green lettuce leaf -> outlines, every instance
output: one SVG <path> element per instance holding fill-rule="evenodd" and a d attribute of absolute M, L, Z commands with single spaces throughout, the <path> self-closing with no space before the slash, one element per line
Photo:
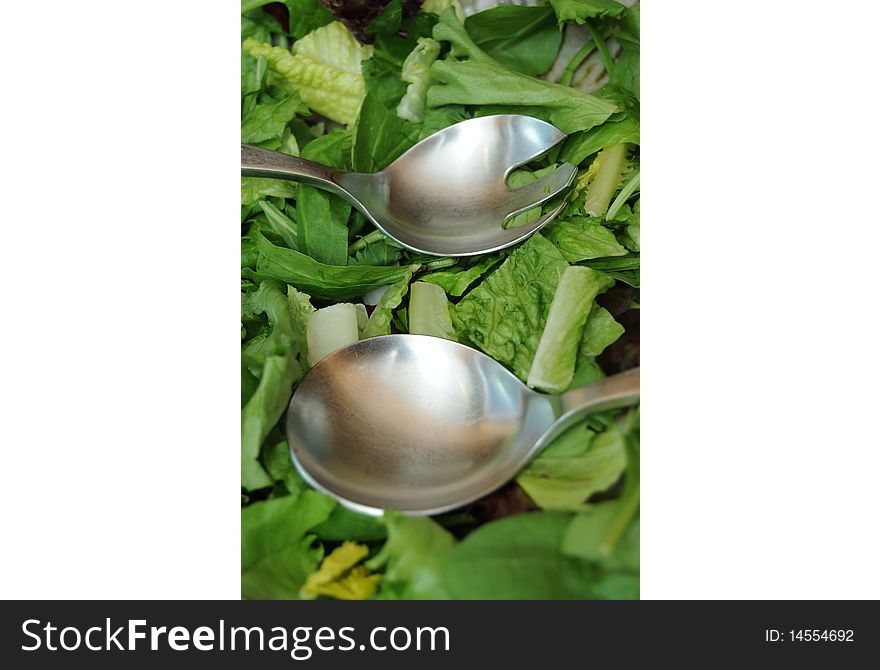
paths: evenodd
<path fill-rule="evenodd" d="M 632 540 L 629 532 L 634 525 L 638 535 L 638 515 L 640 503 L 640 450 L 639 441 L 640 411 L 636 408 L 626 414 L 619 425 L 625 441 L 626 469 L 623 489 L 619 498 L 595 507 L 575 517 L 565 534 L 562 550 L 569 555 L 601 560 L 608 565 L 625 567 L 638 570 L 638 545 L 635 546 L 635 556 L 632 555 Z"/>
<path fill-rule="evenodd" d="M 265 358 L 258 387 L 242 409 L 241 416 L 241 486 L 249 491 L 269 486 L 273 483 L 258 460 L 261 445 L 286 408 L 292 392 L 293 385 L 302 375 L 302 368 L 292 355 L 272 355 Z"/>
<path fill-rule="evenodd" d="M 408 312 L 409 332 L 413 334 L 428 335 L 457 341 L 449 312 L 449 304 L 443 289 L 435 284 L 418 281 L 411 286 Z"/>
<path fill-rule="evenodd" d="M 385 568 L 380 597 L 388 599 L 443 599 L 447 597 L 441 585 L 441 572 L 446 558 L 456 544 L 454 536 L 434 521 L 426 517 L 409 517 L 395 512 L 385 511 L 384 520 L 389 536 L 380 553 L 365 563 L 370 570 Z"/>
<path fill-rule="evenodd" d="M 274 139 L 280 138 L 288 123 L 298 114 L 308 114 L 308 108 L 296 93 L 290 93 L 278 101 L 256 104 L 242 121 L 241 132 L 241 141 L 247 143 L 259 143 Z"/>
<path fill-rule="evenodd" d="M 403 12 L 402 5 L 402 0 L 390 0 L 373 20 L 369 24 L 365 26 L 363 32 L 367 35 L 374 35 L 384 34 L 388 35 L 396 33 L 400 30 Z"/>
<path fill-rule="evenodd" d="M 452 11 L 446 10 L 432 32 L 435 40 L 450 42 L 451 52 L 445 59 L 436 61 L 431 68 L 432 79 L 436 82 L 428 91 L 427 103 L 431 107 L 454 104 L 499 106 L 510 112 L 516 111 L 538 117 L 548 121 L 567 133 L 588 129 L 605 121 L 618 108 L 615 104 L 572 88 L 540 80 L 509 69 L 483 52 L 473 41 L 462 24 L 456 20 Z M 499 110 L 489 108 L 481 111 L 492 113 Z"/>
<path fill-rule="evenodd" d="M 398 246 L 381 241 L 371 243 L 360 249 L 356 250 L 354 257 L 349 257 L 348 265 L 379 265 L 383 266 L 392 265 L 399 261 L 403 255 L 403 250 Z"/>
<path fill-rule="evenodd" d="M 346 265 L 348 257 L 348 231 L 347 222 L 353 206 L 341 197 L 307 184 L 300 184 L 297 196 L 297 249 L 322 263 L 333 265 Z M 344 168 L 346 156 L 351 139 L 350 134 L 339 131 L 318 138 L 306 145 L 302 152 L 304 158 L 333 167 Z"/>
<path fill-rule="evenodd" d="M 297 184 L 291 181 L 279 179 L 256 177 L 241 177 L 241 205 L 246 206 L 253 205 L 262 199 L 270 197 L 289 198 L 295 197 L 297 192 Z"/>
<path fill-rule="evenodd" d="M 252 372 L 259 374 L 263 359 L 271 355 L 284 355 L 291 353 L 295 356 L 299 354 L 305 323 L 300 314 L 292 313 L 289 307 L 288 298 L 278 285 L 270 281 L 263 281 L 256 290 L 242 295 L 242 321 L 251 320 L 261 314 L 266 314 L 267 325 L 262 331 L 247 342 L 243 350 L 243 356 Z"/>
<path fill-rule="evenodd" d="M 438 271 L 421 276 L 420 280 L 438 285 L 451 296 L 460 297 L 467 289 L 475 281 L 496 265 L 503 259 L 503 255 L 498 254 L 487 257 L 470 267 Z"/>
<path fill-rule="evenodd" d="M 276 483 L 283 485 L 285 491 L 289 494 L 296 494 L 309 488 L 305 481 L 293 464 L 287 440 L 281 440 L 269 448 L 263 450 L 262 460 L 265 465 L 265 470 Z M 280 490 L 276 488 L 272 494 L 281 494 Z"/>
<path fill-rule="evenodd" d="M 584 24 L 587 19 L 617 18 L 626 12 L 626 6 L 614 0 L 548 0 L 555 11 L 560 24 L 566 21 L 574 21 L 579 24 Z"/>
<path fill-rule="evenodd" d="M 585 509 L 585 502 L 592 494 L 604 491 L 617 482 L 625 470 L 626 460 L 623 435 L 615 427 L 597 435 L 588 427 L 585 421 L 570 428 L 539 454 L 517 478 L 517 482 L 540 508 L 551 510 L 575 511 Z"/>
<path fill-rule="evenodd" d="M 583 335 L 578 351 L 577 361 L 573 377 L 569 388 L 575 388 L 591 384 L 605 378 L 605 374 L 596 361 L 596 357 L 623 335 L 624 329 L 605 308 L 594 303 L 584 328 Z M 616 278 L 613 273 L 605 273 L 612 279 Z"/>
<path fill-rule="evenodd" d="M 283 0 L 289 11 L 289 32 L 294 38 L 299 39 L 318 28 L 331 23 L 334 19 L 332 14 L 323 6 L 319 0 Z"/>
<path fill-rule="evenodd" d="M 459 0 L 424 0 L 422 4 L 422 11 L 429 12 L 440 16 L 447 8 L 453 7 L 454 16 L 461 22 L 465 22 L 465 16 L 463 8 Z"/>
<path fill-rule="evenodd" d="M 241 417 L 241 452 L 242 486 L 249 490 L 270 486 L 273 482 L 258 460 L 262 444 L 285 410 L 292 393 L 293 384 L 300 379 L 303 373 L 300 357 L 305 328 L 303 315 L 290 309 L 287 295 L 271 282 L 263 281 L 257 290 L 242 296 L 242 321 L 263 313 L 267 315 L 268 327 L 247 342 L 241 356 L 248 370 L 259 379 L 259 384 L 242 408 Z"/>
<path fill-rule="evenodd" d="M 548 312 L 560 278 L 568 264 L 554 245 L 538 233 L 514 250 L 505 262 L 465 296 L 452 310 L 453 325 L 458 333 L 483 351 L 508 367 L 522 380 L 526 380 L 545 324 Z"/>
<path fill-rule="evenodd" d="M 327 520 L 313 529 L 314 534 L 321 540 L 334 542 L 346 540 L 354 540 L 364 542 L 368 542 L 385 539 L 387 535 L 386 526 L 380 518 L 358 513 L 342 506 L 336 506 Z"/>
<path fill-rule="evenodd" d="M 613 232 L 604 226 L 600 217 L 571 216 L 565 219 L 558 219 L 552 222 L 542 230 L 542 234 L 555 245 L 563 257 L 569 262 L 573 263 L 589 259 L 601 258 L 626 255 L 627 251 L 618 241 Z"/>
<path fill-rule="evenodd" d="M 407 88 L 396 109 L 398 116 L 412 123 L 419 123 L 424 120 L 426 94 L 431 81 L 430 67 L 436 59 L 440 51 L 440 43 L 430 38 L 419 38 L 414 49 L 407 57 L 403 64 L 401 72 L 401 79 L 408 84 Z"/>
<path fill-rule="evenodd" d="M 269 67 L 279 78 L 278 82 L 291 90 L 298 92 L 302 99 L 312 110 L 342 124 L 354 123 L 365 93 L 364 80 L 361 71 L 361 61 L 370 55 L 371 47 L 361 45 L 341 23 L 333 22 L 318 28 L 294 43 L 292 51 L 249 37 L 243 41 L 243 49 L 254 58 L 265 57 Z"/>
<path fill-rule="evenodd" d="M 553 9 L 547 6 L 500 5 L 468 17 L 464 24 L 473 41 L 488 55 L 507 67 L 527 75 L 538 76 L 550 69 L 556 59 L 562 40 L 562 31 L 558 29 Z"/>
<path fill-rule="evenodd" d="M 352 155 L 353 169 L 359 172 L 374 172 L 383 169 L 418 141 L 419 127 L 400 117 L 393 109 L 388 109 L 380 99 L 370 93 L 365 99 L 358 118 Z"/>
<path fill-rule="evenodd" d="M 274 245 L 261 234 L 257 232 L 253 237 L 258 253 L 256 272 L 249 273 L 256 279 L 269 279 L 289 284 L 314 297 L 330 300 L 343 301 L 358 297 L 373 289 L 399 281 L 420 266 L 345 266 L 325 265 L 302 253 Z"/>
<path fill-rule="evenodd" d="M 559 166 L 555 162 L 545 167 L 534 171 L 523 168 L 519 168 L 515 170 L 508 176 L 507 181 L 508 186 L 512 189 L 517 189 L 535 181 L 554 171 Z M 504 224 L 504 229 L 512 229 L 526 224 L 536 220 L 542 215 L 542 206 L 539 205 L 516 215 Z"/>
<path fill-rule="evenodd" d="M 601 150 L 614 145 L 623 143 L 638 144 L 640 140 L 640 125 L 638 119 L 623 113 L 615 113 L 603 124 L 589 130 L 572 134 L 564 141 L 558 161 L 571 163 L 577 165 L 581 163 L 588 157 Z"/>
<path fill-rule="evenodd" d="M 314 545 L 314 536 L 307 534 L 311 529 L 328 519 L 336 504 L 331 498 L 314 491 L 305 491 L 298 494 L 252 503 L 241 510 L 241 586 L 243 599 L 294 599 L 299 597 L 299 591 L 307 576 L 316 569 L 323 555 L 322 547 Z"/>
<path fill-rule="evenodd" d="M 297 224 L 289 217 L 268 200 L 261 200 L 257 203 L 263 211 L 269 224 L 270 229 L 282 239 L 287 247 L 294 249 L 298 249 L 297 238 Z"/>
<path fill-rule="evenodd" d="M 610 77 L 610 83 L 630 91 L 638 98 L 640 94 L 640 9 L 638 4 L 628 8 L 622 18 L 615 36 L 617 40 L 623 47 L 623 51 L 614 64 Z"/>
<path fill-rule="evenodd" d="M 573 378 L 578 350 L 586 321 L 596 296 L 614 284 L 613 280 L 600 272 L 586 267 L 575 266 L 566 268 L 560 279 L 549 310 L 544 328 L 529 372 L 528 383 L 530 387 L 550 392 L 562 392 L 568 388 Z"/>
<path fill-rule="evenodd" d="M 584 358 L 594 358 L 600 355 L 604 350 L 618 339 L 624 333 L 624 328 L 616 321 L 608 310 L 594 303 L 584 328 L 583 334 L 578 351 L 578 356 Z"/>
<path fill-rule="evenodd" d="M 449 555 L 443 567 L 442 585 L 452 598 L 477 600 L 590 599 L 625 597 L 638 597 L 638 576 L 605 569 L 602 564 L 565 554 L 561 549 L 564 537 L 572 519 L 572 515 L 553 512 L 531 512 L 496 520 L 478 528 L 459 542 Z"/>
<path fill-rule="evenodd" d="M 388 287 L 375 307 L 362 334 L 362 339 L 377 336 L 390 334 L 393 311 L 399 306 L 407 292 L 413 272 L 409 270 L 401 280 Z"/>

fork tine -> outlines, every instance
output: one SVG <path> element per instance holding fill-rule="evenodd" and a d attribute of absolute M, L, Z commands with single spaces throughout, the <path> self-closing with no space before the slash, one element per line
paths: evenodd
<path fill-rule="evenodd" d="M 539 230 L 556 217 L 564 207 L 565 203 L 563 202 L 536 220 L 524 225 L 505 230 L 505 235 L 499 238 L 500 244 L 496 249 L 507 247 L 520 241 L 528 237 L 535 232 Z"/>
<path fill-rule="evenodd" d="M 572 183 L 577 172 L 577 168 L 573 164 L 563 163 L 554 171 L 531 183 L 511 191 L 511 197 L 507 204 L 511 209 L 508 218 L 541 204 L 555 196 L 567 188 Z"/>

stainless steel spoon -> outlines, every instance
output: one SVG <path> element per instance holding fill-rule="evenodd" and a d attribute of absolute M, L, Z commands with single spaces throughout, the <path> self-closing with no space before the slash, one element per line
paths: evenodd
<path fill-rule="evenodd" d="M 639 397 L 639 368 L 554 397 L 534 392 L 499 363 L 479 351 L 448 340 L 426 336 L 400 334 L 365 339 L 334 352 L 311 369 L 292 396 L 287 417 L 287 435 L 294 463 L 308 482 L 355 510 L 375 514 L 389 508 L 415 515 L 434 514 L 453 509 L 484 496 L 508 481 L 557 435 L 585 413 L 636 404 Z"/>
<path fill-rule="evenodd" d="M 518 189 L 510 189 L 505 182 L 514 168 L 536 158 L 564 139 L 565 135 L 551 124 L 524 115 L 496 115 L 467 120 L 437 132 L 412 147 L 385 169 L 377 173 L 350 173 L 285 154 L 243 144 L 241 150 L 241 175 L 282 178 L 308 183 L 344 197 L 368 217 L 377 228 L 407 248 L 432 255 L 463 256 L 487 253 L 513 245 L 538 230 L 558 214 L 562 204 L 533 222 L 510 229 L 502 227 L 511 217 L 545 202 L 566 189 L 574 179 L 576 168 L 566 162 L 544 177 Z"/>

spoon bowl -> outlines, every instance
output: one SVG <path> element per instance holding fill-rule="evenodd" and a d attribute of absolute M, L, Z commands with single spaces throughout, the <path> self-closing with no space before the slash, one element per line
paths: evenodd
<path fill-rule="evenodd" d="M 532 391 L 498 362 L 476 350 L 448 340 L 421 335 L 390 335 L 358 341 L 327 356 L 308 372 L 291 399 L 287 417 L 287 434 L 293 461 L 306 480 L 350 508 L 374 515 L 391 508 L 410 514 L 434 514 L 453 509 L 484 496 L 510 480 L 546 444 L 585 413 L 629 405 L 638 401 L 639 370 L 632 370 L 560 396 L 549 396 Z"/>
<path fill-rule="evenodd" d="M 336 193 L 350 201 L 379 229 L 402 245 L 414 251 L 443 256 L 462 256 L 488 253 L 517 243 L 541 228 L 559 213 L 562 204 L 528 224 L 511 228 L 504 227 L 515 215 L 540 205 L 567 189 L 576 175 L 576 167 L 566 162 L 548 174 L 520 188 L 512 189 L 506 184 L 512 170 L 546 153 L 566 136 L 551 124 L 528 116 L 507 114 L 474 118 L 446 128 L 417 143 L 382 171 L 375 173 L 352 173 L 324 166 L 292 156 L 242 144 L 242 174 L 292 179 L 305 182 Z"/>

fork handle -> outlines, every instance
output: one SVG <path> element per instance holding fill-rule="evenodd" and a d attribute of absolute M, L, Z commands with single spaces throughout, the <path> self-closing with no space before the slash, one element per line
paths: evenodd
<path fill-rule="evenodd" d="M 241 144 L 241 176 L 280 178 L 308 184 L 333 192 L 350 200 L 352 196 L 337 183 L 341 170 L 319 164 L 305 159 L 247 144 Z"/>

